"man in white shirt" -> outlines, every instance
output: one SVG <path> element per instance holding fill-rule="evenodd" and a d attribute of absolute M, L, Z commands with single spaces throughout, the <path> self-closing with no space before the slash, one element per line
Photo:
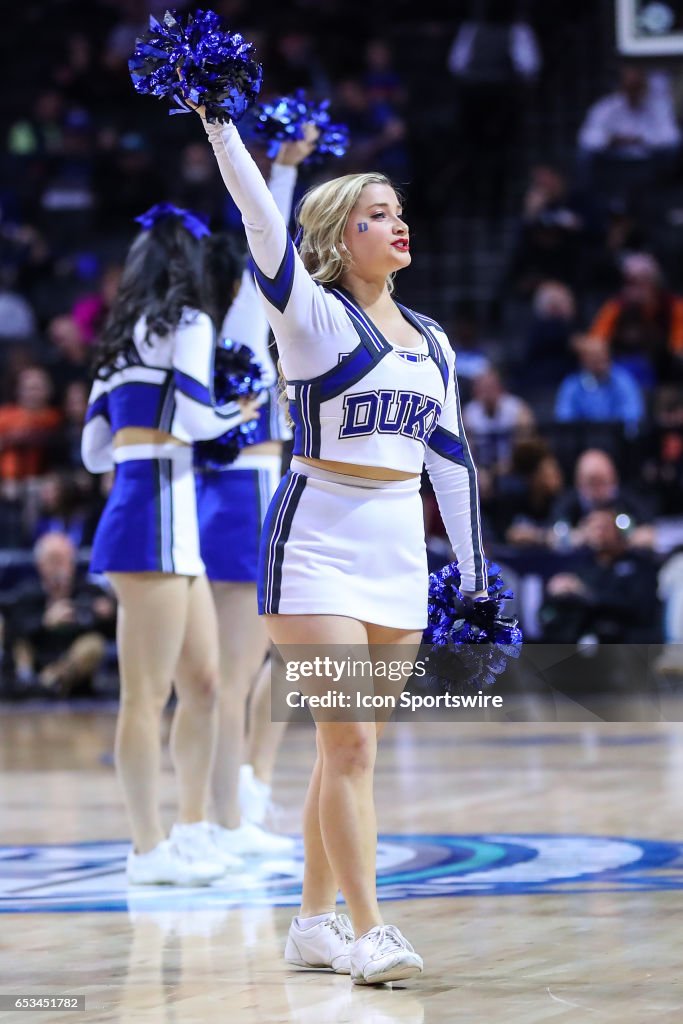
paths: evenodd
<path fill-rule="evenodd" d="M 641 67 L 626 63 L 621 67 L 619 90 L 600 99 L 590 107 L 579 132 L 578 140 L 580 149 L 590 154 L 609 154 L 620 159 L 641 160 L 653 156 L 655 152 L 673 148 L 680 143 L 681 133 L 676 120 L 667 78 L 660 74 L 648 76 Z"/>

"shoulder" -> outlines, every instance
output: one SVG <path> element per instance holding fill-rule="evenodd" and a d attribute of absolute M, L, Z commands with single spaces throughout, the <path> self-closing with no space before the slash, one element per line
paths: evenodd
<path fill-rule="evenodd" d="M 177 329 L 190 328 L 194 328 L 213 331 L 213 324 L 211 319 L 207 313 L 191 307 L 184 307 L 181 316 Z"/>

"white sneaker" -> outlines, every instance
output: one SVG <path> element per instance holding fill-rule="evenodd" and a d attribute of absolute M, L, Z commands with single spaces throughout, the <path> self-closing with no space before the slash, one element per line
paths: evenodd
<path fill-rule="evenodd" d="M 407 979 L 420 974 L 423 969 L 423 961 L 396 926 L 382 925 L 373 928 L 354 941 L 350 951 L 352 983 L 359 985 L 370 984 L 380 984 L 391 981 Z"/>
<path fill-rule="evenodd" d="M 257 825 L 262 825 L 266 818 L 270 807 L 272 787 L 255 777 L 252 765 L 243 763 L 240 768 L 239 779 L 239 800 L 241 816 L 247 821 Z"/>
<path fill-rule="evenodd" d="M 217 844 L 215 840 L 213 823 L 206 821 L 187 824 L 174 823 L 169 836 L 188 859 L 196 859 L 216 863 L 222 867 L 222 873 L 242 870 L 244 866 L 240 857 L 231 851 L 226 850 Z"/>
<path fill-rule="evenodd" d="M 354 936 L 350 920 L 346 915 L 332 913 L 325 920 L 307 928 L 300 927 L 298 916 L 293 919 L 289 930 L 284 957 L 288 964 L 315 969 L 330 968 L 336 973 L 345 974 L 351 973 L 349 953 Z"/>
<path fill-rule="evenodd" d="M 211 825 L 213 841 L 217 848 L 227 854 L 232 854 L 238 857 L 276 855 L 289 854 L 294 850 L 295 840 L 290 837 L 271 833 L 250 822 L 245 822 L 236 829 L 227 829 L 215 824 Z"/>
<path fill-rule="evenodd" d="M 203 860 L 198 857 L 188 857 L 172 839 L 165 839 L 147 853 L 136 853 L 132 850 L 128 853 L 126 870 L 128 884 L 133 885 L 154 885 L 161 884 L 185 886 L 208 885 L 224 875 L 225 869 L 222 864 L 215 861 Z"/>

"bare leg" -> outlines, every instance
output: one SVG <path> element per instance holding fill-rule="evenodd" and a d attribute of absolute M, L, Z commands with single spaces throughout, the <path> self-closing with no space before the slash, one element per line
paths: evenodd
<path fill-rule="evenodd" d="M 121 694 L 115 746 L 116 767 L 123 790 L 136 852 L 144 854 L 165 838 L 159 810 L 159 786 L 161 751 L 160 729 L 162 713 L 167 701 L 186 626 L 190 578 L 165 574 L 141 573 L 137 574 L 111 573 L 110 578 L 118 599 L 117 637 L 121 680 Z"/>
<path fill-rule="evenodd" d="M 217 720 L 216 699 L 218 684 L 218 642 L 216 614 L 209 584 L 205 575 L 193 580 L 190 586 L 188 612 L 184 638 L 175 674 L 176 691 L 178 700 L 171 731 L 171 754 L 176 771 L 179 797 L 179 821 L 186 824 L 206 820 L 209 785 L 215 746 Z"/>
<path fill-rule="evenodd" d="M 215 583 L 213 589 L 219 624 L 220 673 L 218 736 L 211 786 L 216 821 L 225 828 L 234 829 L 240 826 L 240 814 L 238 796 L 239 771 L 243 758 L 246 718 L 246 705 L 250 686 L 264 659 L 268 644 L 268 638 L 264 622 L 258 614 L 255 585 L 246 583 Z"/>
<path fill-rule="evenodd" d="M 269 659 L 262 665 L 251 696 L 246 761 L 253 766 L 255 778 L 268 785 L 272 785 L 272 778 L 278 751 L 288 723 L 284 721 L 272 721 L 271 704 L 271 668 Z"/>

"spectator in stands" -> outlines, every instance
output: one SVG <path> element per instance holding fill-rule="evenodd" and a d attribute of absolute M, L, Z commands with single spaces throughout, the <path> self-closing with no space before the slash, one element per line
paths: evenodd
<path fill-rule="evenodd" d="M 51 348 L 48 356 L 50 373 L 58 391 L 63 392 L 72 381 L 85 382 L 89 380 L 90 368 L 91 348 L 86 342 L 81 325 L 71 314 L 64 314 L 56 317 L 49 323 L 47 333 Z"/>
<path fill-rule="evenodd" d="M 548 280 L 539 285 L 533 296 L 532 317 L 527 330 L 526 349 L 515 374 L 517 388 L 531 404 L 540 419 L 552 419 L 551 395 L 553 386 L 576 366 L 570 343 L 576 329 L 576 305 L 574 295 L 568 287 L 560 282 Z"/>
<path fill-rule="evenodd" d="M 318 48 L 316 38 L 306 27 L 293 25 L 290 13 L 287 25 L 275 35 L 274 50 L 267 63 L 269 87 L 274 88 L 282 94 L 290 94 L 300 87 L 317 95 L 329 95 L 331 88 L 329 77 L 318 55 Z"/>
<path fill-rule="evenodd" d="M 600 99 L 590 107 L 579 132 L 579 147 L 588 153 L 605 153 L 627 160 L 647 159 L 658 151 L 677 147 L 681 137 L 667 83 L 660 77 L 652 80 L 641 66 L 625 62 L 621 67 L 618 91 Z"/>
<path fill-rule="evenodd" d="M 61 413 L 51 406 L 52 385 L 46 370 L 38 366 L 29 366 L 19 372 L 16 389 L 16 397 L 13 403 L 0 406 L 0 480 L 21 480 L 41 475 L 49 469 L 51 453 L 59 439 L 58 430 L 61 420 Z"/>
<path fill-rule="evenodd" d="M 554 505 L 564 486 L 563 474 L 559 462 L 546 441 L 541 438 L 530 438 L 518 441 L 513 447 L 510 473 L 503 476 L 496 482 L 494 512 L 491 518 L 497 535 L 502 541 L 515 546 L 545 546 L 550 542 Z"/>
<path fill-rule="evenodd" d="M 457 372 L 461 403 L 466 404 L 471 399 L 472 385 L 474 380 L 491 368 L 490 360 L 479 337 L 479 327 L 474 306 L 471 302 L 462 301 L 455 307 L 449 338 L 456 354 Z"/>
<path fill-rule="evenodd" d="M 62 405 L 63 419 L 61 434 L 61 450 L 59 460 L 60 466 L 72 469 L 82 469 L 81 450 L 81 437 L 87 409 L 88 391 L 88 386 L 86 382 L 81 380 L 73 380 L 67 386 L 64 392 Z"/>
<path fill-rule="evenodd" d="M 200 142 L 187 143 L 180 154 L 180 164 L 172 184 L 171 198 L 177 205 L 192 211 L 205 219 L 208 224 L 220 225 L 223 221 L 222 212 L 225 206 L 225 191 L 219 177 L 215 173 L 215 163 L 210 148 Z"/>
<path fill-rule="evenodd" d="M 65 107 L 63 94 L 56 89 L 46 89 L 37 96 L 28 117 L 24 116 L 10 127 L 6 143 L 8 152 L 11 156 L 19 158 L 41 157 L 61 153 L 63 141 L 63 126 Z"/>
<path fill-rule="evenodd" d="M 115 604 L 111 596 L 95 584 L 88 582 L 76 569 L 76 547 L 67 535 L 55 532 L 43 535 L 35 546 L 34 555 L 38 579 L 21 585 L 8 605 L 6 629 L 8 648 L 13 659 L 17 680 L 25 685 L 35 682 L 59 696 L 91 692 L 92 679 L 104 656 L 106 639 L 114 636 Z"/>
<path fill-rule="evenodd" d="M 102 275 L 97 292 L 82 296 L 76 302 L 71 312 L 71 317 L 75 324 L 79 328 L 80 336 L 85 344 L 89 344 L 96 340 L 103 326 L 117 292 L 122 272 L 122 266 L 116 263 L 107 265 Z"/>
<path fill-rule="evenodd" d="M 628 532 L 629 542 L 635 545 L 652 546 L 651 526 L 652 511 L 643 500 L 621 485 L 616 466 L 608 454 L 598 449 L 589 449 L 580 456 L 575 466 L 574 487 L 559 497 L 553 511 L 554 530 L 558 543 L 580 546 L 584 541 L 579 524 L 589 513 L 606 508 L 615 508 L 620 518 L 620 524 Z"/>
<path fill-rule="evenodd" d="M 658 643 L 661 639 L 661 610 L 657 595 L 657 565 L 650 552 L 629 547 L 624 531 L 620 528 L 618 507 L 614 506 L 591 511 L 580 524 L 585 547 L 574 556 L 573 571 L 558 573 L 547 582 L 545 600 L 539 615 L 543 628 L 543 641 L 547 643 L 572 643 L 589 634 L 601 643 Z"/>
<path fill-rule="evenodd" d="M 68 537 L 76 548 L 91 545 L 97 523 L 99 510 L 93 503 L 87 483 L 83 487 L 76 473 L 66 471 L 50 473 L 40 481 L 39 502 L 33 530 L 33 542 L 38 541 L 44 534 L 59 533 Z"/>
<path fill-rule="evenodd" d="M 371 103 L 387 103 L 396 108 L 401 107 L 405 100 L 405 90 L 403 81 L 394 64 L 394 57 L 391 47 L 383 37 L 377 37 L 368 43 L 365 52 L 366 65 L 363 77 L 363 83 L 370 97 Z"/>
<path fill-rule="evenodd" d="M 609 345 L 615 362 L 627 369 L 645 389 L 673 378 L 681 379 L 683 373 L 683 297 L 673 294 L 665 289 L 659 265 L 652 255 L 645 253 L 633 253 L 625 258 L 622 265 L 623 285 L 620 294 L 606 302 L 598 312 L 588 333 Z"/>
<path fill-rule="evenodd" d="M 555 409 L 555 417 L 559 422 L 586 421 L 619 421 L 634 428 L 643 421 L 645 410 L 643 396 L 638 384 L 626 370 L 612 364 L 609 350 L 602 340 L 586 335 L 575 338 L 574 347 L 579 359 L 580 370 L 566 377 L 558 390 Z"/>
<path fill-rule="evenodd" d="M 345 78 L 336 84 L 334 110 L 335 118 L 348 125 L 350 133 L 350 146 L 342 162 L 343 173 L 353 173 L 372 166 L 398 183 L 404 182 L 409 175 L 409 159 L 406 144 L 406 126 L 397 109 L 389 101 L 373 102 L 369 93 L 360 80 L 355 78 Z"/>
<path fill-rule="evenodd" d="M 507 391 L 497 370 L 491 368 L 477 377 L 473 384 L 473 399 L 463 408 L 463 421 L 471 443 L 476 454 L 475 459 L 480 470 L 487 470 L 495 476 L 508 471 L 514 441 L 533 430 L 535 421 L 532 411 L 523 400 Z"/>
<path fill-rule="evenodd" d="M 589 235 L 586 215 L 577 196 L 570 193 L 566 177 L 555 167 L 544 163 L 532 167 L 530 181 L 524 198 L 522 219 L 507 275 L 510 283 L 516 293 L 528 298 L 542 282 L 552 279 L 575 288 L 581 280 L 581 254 Z"/>

